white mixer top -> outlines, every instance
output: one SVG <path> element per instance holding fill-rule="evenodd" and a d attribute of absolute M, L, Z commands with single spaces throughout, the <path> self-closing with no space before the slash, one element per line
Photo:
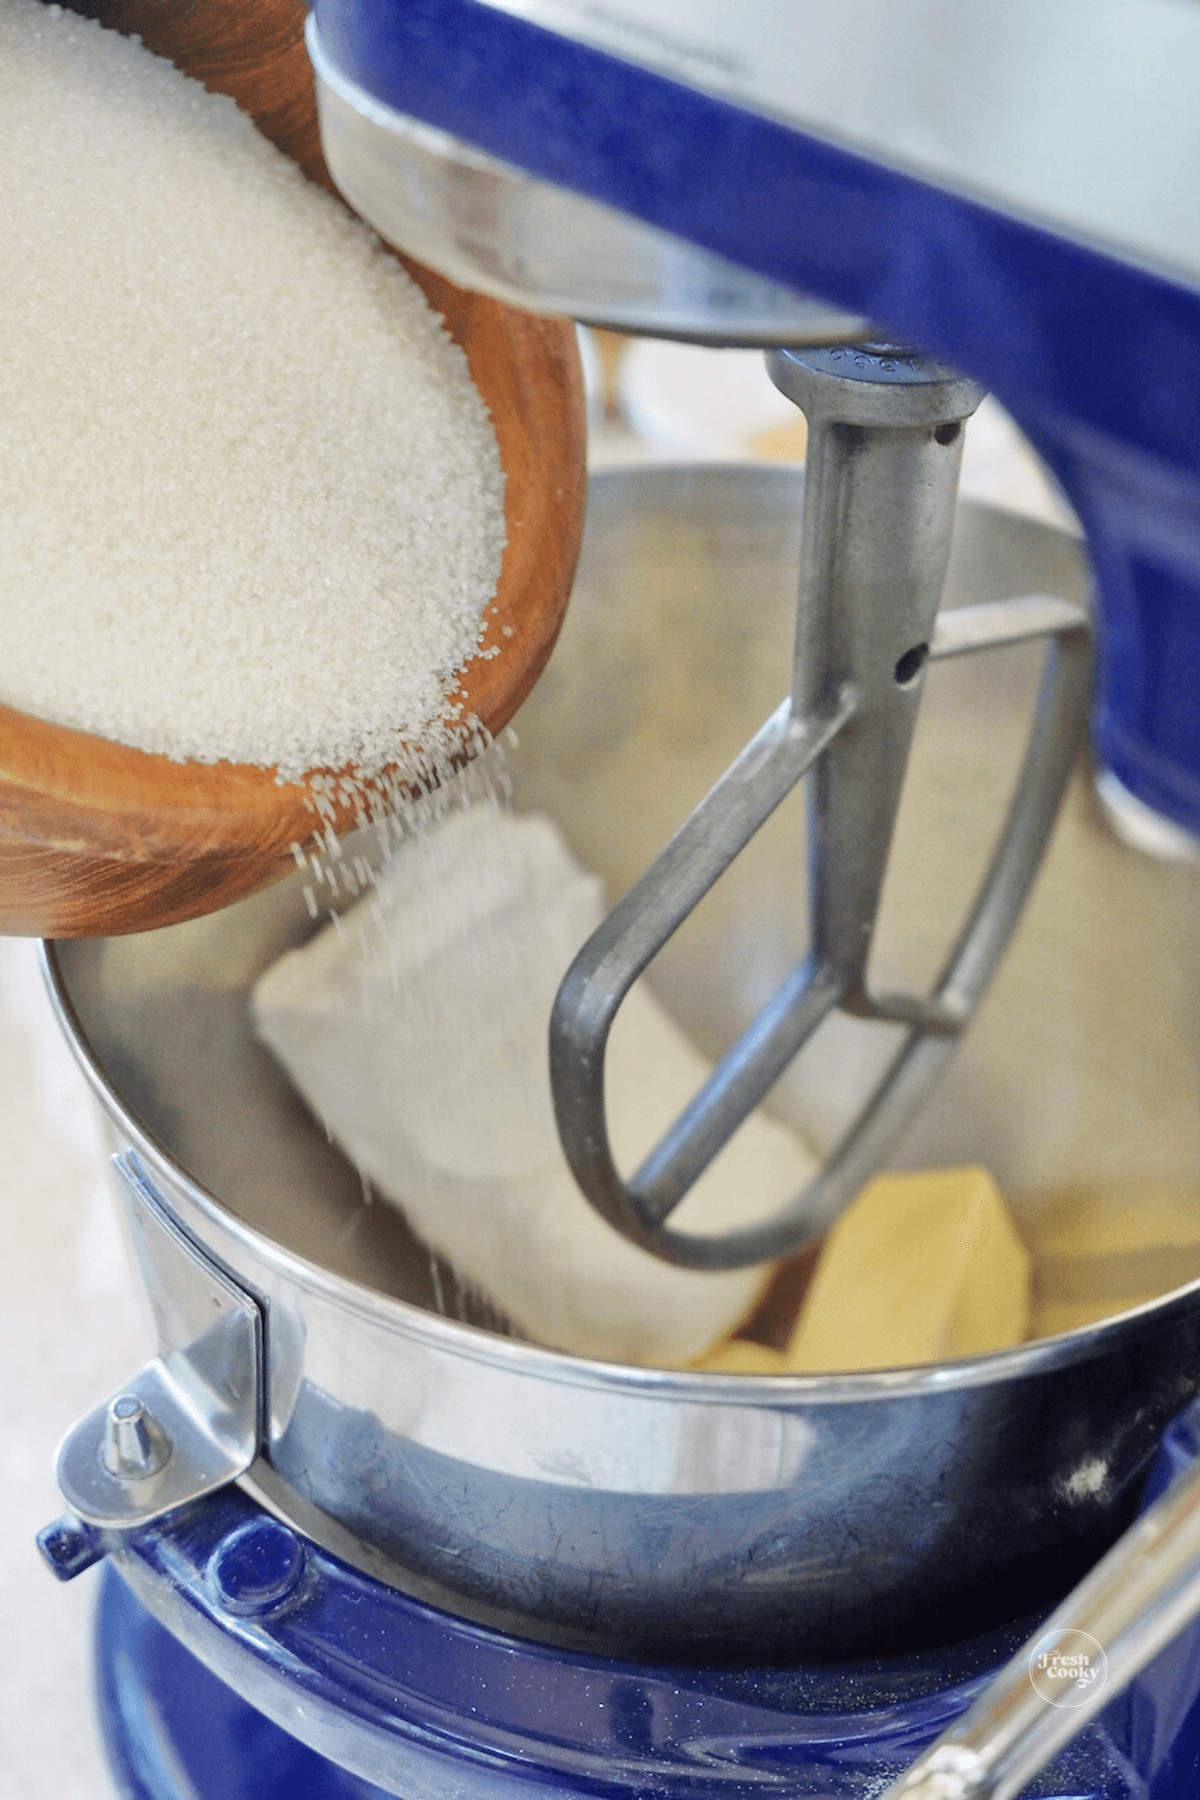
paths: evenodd
<path fill-rule="evenodd" d="M 893 0 L 844 0 L 835 9 L 813 0 L 691 0 L 686 8 L 670 0 L 481 0 L 482 4 L 813 135 L 1089 246 L 1121 255 L 1173 280 L 1200 286 L 1200 187 L 1178 174 L 1200 164 L 1200 9 L 1184 0 L 1016 0 L 1000 9 L 979 0 L 931 0 L 931 4 L 896 6 Z"/>

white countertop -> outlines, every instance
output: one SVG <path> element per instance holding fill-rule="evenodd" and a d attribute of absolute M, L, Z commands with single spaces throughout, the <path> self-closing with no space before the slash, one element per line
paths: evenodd
<path fill-rule="evenodd" d="M 0 1643 L 0 1800 L 112 1800 L 113 1792 L 94 1722 L 90 1670 L 90 1620 L 97 1570 L 60 1586 L 40 1561 L 35 1534 L 62 1511 L 53 1476 L 54 1450 L 66 1429 L 146 1360 L 152 1347 L 141 1295 L 127 1264 L 93 1102 L 54 1021 L 41 981 L 36 941 L 0 939 L 0 1216 L 4 1237 L 4 1303 L 0 1313 L 0 1363 L 5 1375 L 0 1404 L 0 1591 L 3 1595 Z"/>

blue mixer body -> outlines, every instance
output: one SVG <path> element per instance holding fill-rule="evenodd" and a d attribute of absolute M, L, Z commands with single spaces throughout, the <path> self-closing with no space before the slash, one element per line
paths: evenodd
<path fill-rule="evenodd" d="M 477 0 L 315 0 L 314 18 L 324 52 L 354 89 L 394 110 L 445 131 L 529 173 L 673 233 L 754 272 L 872 319 L 900 340 L 933 349 L 986 385 L 1013 414 L 1064 487 L 1086 531 L 1097 575 L 1099 666 L 1093 737 L 1099 758 L 1140 801 L 1199 835 L 1200 827 L 1200 292 L 871 159 Z"/>
<path fill-rule="evenodd" d="M 651 1667 L 556 1650 L 470 1624 L 400 1594 L 296 1536 L 231 1487 L 138 1534 L 119 1552 L 123 1579 L 106 1569 L 96 1621 L 98 1691 L 105 1738 L 121 1791 L 135 1800 L 367 1800 L 376 1795 L 460 1795 L 465 1800 L 517 1800 L 528 1792 L 605 1796 L 612 1800 L 748 1800 L 756 1794 L 870 1800 L 966 1708 L 1037 1623 L 1029 1619 L 940 1651 L 849 1666 L 790 1668 Z M 1194 1624 L 1107 1707 L 1026 1791 L 1045 1800 L 1188 1800 L 1200 1790 L 1200 1630 Z M 1151 1500 L 1200 1454 L 1200 1405 L 1194 1404 L 1168 1431 L 1147 1491 Z M 345 1746 L 340 1758 L 313 1747 Z"/>

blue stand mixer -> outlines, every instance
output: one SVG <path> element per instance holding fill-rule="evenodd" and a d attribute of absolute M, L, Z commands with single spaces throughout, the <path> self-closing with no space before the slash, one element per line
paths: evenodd
<path fill-rule="evenodd" d="M 95 1625 L 99 1702 L 107 1746 L 125 1793 L 144 1800 L 182 1792 L 216 1800 L 374 1800 L 377 1795 L 431 1792 L 710 1795 L 730 1794 L 874 1795 L 978 1696 L 992 1673 L 1024 1636 L 1027 1621 L 936 1653 L 824 1669 L 663 1668 L 567 1654 L 481 1629 L 415 1602 L 338 1564 L 231 1490 L 188 1522 L 146 1533 L 134 1551 L 144 1578 L 173 1591 L 175 1615 L 168 1632 L 113 1573 L 106 1574 Z M 1166 1800 L 1193 1792 L 1200 1777 L 1200 1627 L 1193 1626 L 1090 1724 L 1026 1792 L 1052 1800 L 1123 1800 L 1134 1793 Z M 317 1754 L 276 1723 L 291 1708 L 326 1726 L 329 1742 L 357 1743 L 349 1767 Z M 1170 1428 L 1151 1490 L 1195 1463 L 1196 1408 Z M 238 1689 L 217 1678 L 189 1648 L 207 1636 L 235 1641 L 242 1666 Z M 372 1768 L 386 1771 L 386 1786 L 366 1779 Z M 252 1705 L 271 1687 L 275 1704 Z"/>
<path fill-rule="evenodd" d="M 519 1344 L 478 1347 L 469 1328 L 400 1316 L 416 1292 L 363 1299 L 215 1199 L 228 1191 L 193 1143 L 182 1144 L 129 1059 L 129 1021 L 105 1012 L 106 983 L 129 950 L 116 941 L 55 948 L 51 981 L 65 1027 L 119 1134 L 128 1215 L 159 1322 L 160 1357 L 67 1439 L 59 1470 L 71 1515 L 42 1535 L 46 1556 L 65 1577 L 108 1555 L 97 1637 L 101 1702 L 116 1774 L 129 1795 L 483 1793 L 523 1783 L 554 1792 L 839 1795 L 954 1800 L 986 1795 L 1177 1800 L 1200 1782 L 1200 1669 L 1188 1621 L 1200 1605 L 1194 1413 L 1183 1412 L 1162 1443 L 1149 1513 L 1049 1620 L 1044 1616 L 1129 1521 L 1164 1427 L 1197 1390 L 1191 1290 L 1076 1343 L 1006 1352 L 975 1371 L 835 1379 L 854 1414 L 833 1425 L 833 1381 L 740 1385 L 631 1371 L 563 1372 L 564 1360 Z M 1200 22 L 1166 0 L 1102 17 L 1111 84 L 1077 50 L 1100 30 L 1093 15 L 991 19 L 976 5 L 922 16 L 920 56 L 905 17 L 865 2 L 833 25 L 808 8 L 707 4 L 682 21 L 667 0 L 611 9 L 558 0 L 318 0 L 308 27 L 326 156 L 337 186 L 381 233 L 455 279 L 515 303 L 630 329 L 772 348 L 779 385 L 825 354 L 868 361 L 887 385 L 897 365 L 943 357 L 1000 396 L 1062 483 L 1086 530 L 1098 586 L 1093 737 L 1106 803 L 1130 831 L 1183 858 L 1200 830 L 1200 718 L 1189 672 L 1200 664 L 1200 210 L 1177 178 L 1200 131 L 1186 93 L 1200 61 Z M 1020 1476 L 1048 1500 L 1021 1516 L 1030 1558 L 981 1555 L 962 1591 L 936 1581 L 944 1445 L 960 1431 L 990 1498 L 956 1521 L 960 1550 L 998 1530 L 1000 1472 L 1017 1459 L 1009 1384 L 1028 1381 L 1047 1466 Z M 1025 593 L 1049 611 L 983 641 L 1062 640 L 1064 717 L 1078 697 L 1082 570 L 1056 586 L 1038 570 L 977 583 L 888 667 L 901 689 L 948 649 L 955 614 Z M 816 1493 L 846 1526 L 907 1508 L 891 1552 L 862 1550 L 882 1585 L 840 1632 L 836 1585 L 812 1603 L 836 1558 Z M 577 1154 L 581 1184 L 618 1227 L 679 1258 L 660 1227 L 688 1181 L 668 1157 L 628 1200 Z M 581 1077 L 602 1025 L 565 1050 L 559 1033 L 559 1109 L 568 1146 L 603 1102 Z M 958 1029 L 951 980 L 927 1008 L 874 998 L 875 1018 L 910 1029 L 931 1054 Z M 1090 1489 L 1086 1469 L 1114 1393 L 1111 1354 L 1146 1399 Z M 1072 762 L 1065 723 L 1038 827 L 1008 914 L 1019 910 Z M 1037 1655 L 1104 1676 L 1067 1706 L 1049 1701 L 1029 1673 Z M 665 1595 L 687 1555 L 719 1574 L 667 1619 Z M 681 1436 L 669 1480 L 647 1475 L 667 1402 Z M 931 1531 L 905 1607 L 888 1608 L 922 1517 Z M 848 1181 L 788 1227 L 794 1242 L 844 1203 Z M 261 949 L 284 947 L 295 924 L 273 899 Z M 500 1553 L 490 1519 L 500 1501 L 525 1515 Z M 522 1427 L 473 1452 L 490 1409 Z M 758 1613 L 756 1556 L 783 1591 Z M 960 392 L 931 431 L 955 427 L 972 406 Z M 638 1512 L 628 1536 L 604 1545 L 605 1522 Z M 585 1017 L 595 962 L 566 1011 Z M 739 1496 L 734 1526 L 707 1503 Z M 937 364 L 934 385 L 969 386 Z"/>

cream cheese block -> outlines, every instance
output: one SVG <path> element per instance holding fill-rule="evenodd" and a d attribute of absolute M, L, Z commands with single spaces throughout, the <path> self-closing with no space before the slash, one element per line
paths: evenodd
<path fill-rule="evenodd" d="M 406 842 L 376 891 L 299 950 L 287 953 L 260 979 L 252 1000 L 257 1029 L 330 1133 L 380 1193 L 402 1208 L 413 1230 L 534 1340 L 582 1355 L 644 1363 L 686 1362 L 739 1324 L 756 1304 L 768 1272 L 760 1268 L 710 1274 L 674 1268 L 631 1245 L 596 1215 L 575 1184 L 559 1145 L 548 1081 L 548 1021 L 557 986 L 575 953 L 604 915 L 601 883 L 576 863 L 556 827 L 540 816 L 515 817 L 487 803 L 452 815 Z M 706 1079 L 711 1067 L 673 1023 L 644 982 L 637 983 L 617 1016 L 605 1065 L 611 1137 L 620 1167 L 631 1172 Z M 756 1113 L 683 1201 L 672 1221 L 684 1230 L 728 1230 L 767 1216 L 793 1197 L 815 1172 L 816 1161 L 793 1133 Z"/>

